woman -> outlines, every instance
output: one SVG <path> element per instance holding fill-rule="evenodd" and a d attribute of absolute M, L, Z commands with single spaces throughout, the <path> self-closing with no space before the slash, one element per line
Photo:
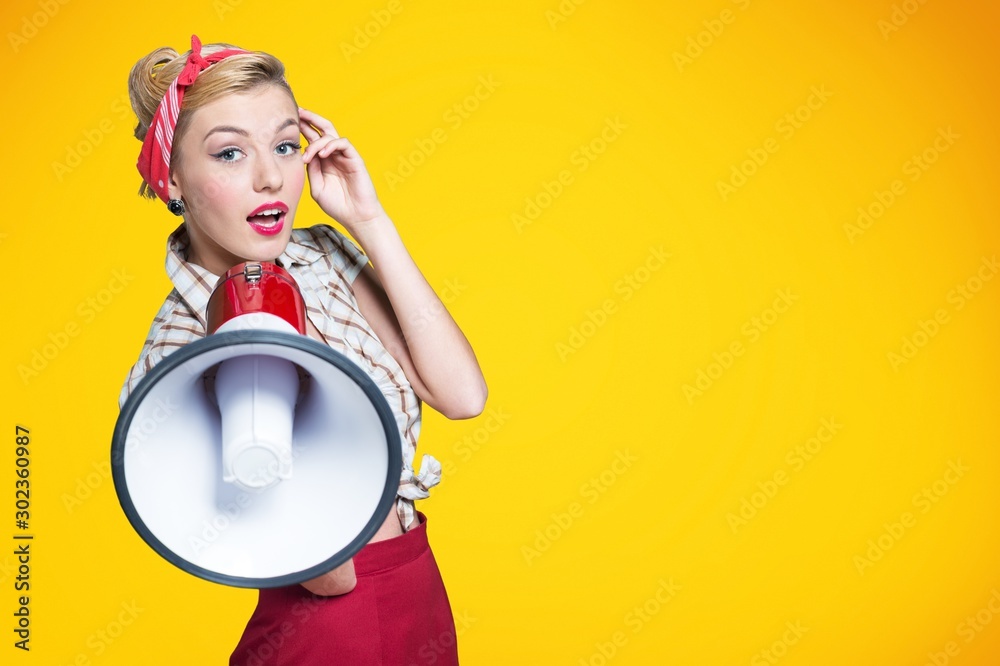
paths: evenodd
<path fill-rule="evenodd" d="M 351 358 L 373 378 L 392 407 L 403 444 L 403 468 L 396 504 L 370 543 L 349 562 L 300 586 L 261 591 L 258 603 L 230 664 L 364 664 L 457 663 L 453 620 L 444 588 L 426 538 L 426 519 L 412 505 L 439 481 L 440 465 L 425 454 L 419 475 L 414 475 L 413 462 L 422 401 L 452 419 L 470 418 L 482 412 L 488 390 L 468 341 L 413 262 L 381 204 L 360 155 L 326 118 L 298 106 L 286 81 L 282 64 L 270 55 L 221 44 L 203 45 L 193 36 L 191 51 L 180 55 L 170 49 L 157 49 L 136 63 L 129 76 L 130 99 L 139 120 L 135 134 L 143 142 L 138 167 L 143 178 L 142 195 L 159 198 L 184 221 L 168 238 L 166 267 L 174 287 L 155 318 L 145 344 L 122 389 L 121 404 L 144 374 L 171 351 L 205 335 L 205 309 L 213 286 L 229 267 L 245 261 L 272 261 L 284 267 L 297 281 L 306 303 L 308 334 Z M 323 212 L 343 225 L 364 249 L 365 255 L 344 235 L 328 225 L 291 229 L 306 177 L 312 197 Z M 309 145 L 302 152 L 299 133 Z"/>

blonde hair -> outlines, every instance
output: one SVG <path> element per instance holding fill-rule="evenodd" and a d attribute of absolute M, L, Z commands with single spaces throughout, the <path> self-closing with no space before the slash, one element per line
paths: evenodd
<path fill-rule="evenodd" d="M 290 87 L 284 77 L 284 65 L 276 58 L 264 52 L 250 52 L 229 57 L 212 65 L 201 73 L 195 81 L 185 92 L 173 138 L 174 153 L 171 159 L 171 168 L 177 156 L 177 147 L 190 121 L 191 112 L 229 94 L 249 92 L 263 86 L 274 85 L 286 90 L 294 103 L 295 99 Z M 138 119 L 134 132 L 135 137 L 141 141 L 145 138 L 156 110 L 171 83 L 182 71 L 191 50 L 180 54 L 172 48 L 162 47 L 153 51 L 135 63 L 130 72 L 128 85 L 131 105 Z M 216 43 L 202 45 L 202 55 L 206 56 L 220 50 L 239 48 L 229 44 Z M 157 198 L 155 193 L 144 180 L 138 194 L 148 198 Z"/>

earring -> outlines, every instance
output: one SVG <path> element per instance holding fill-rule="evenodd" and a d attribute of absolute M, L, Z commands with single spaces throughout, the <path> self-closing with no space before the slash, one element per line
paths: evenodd
<path fill-rule="evenodd" d="M 179 199 L 170 199 L 167 204 L 167 207 L 170 212 L 177 216 L 182 216 L 185 212 L 185 207 L 183 201 Z"/>

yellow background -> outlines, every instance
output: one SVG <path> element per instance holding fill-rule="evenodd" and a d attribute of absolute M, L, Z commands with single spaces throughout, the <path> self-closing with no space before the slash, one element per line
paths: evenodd
<path fill-rule="evenodd" d="M 13 648 L 14 432 L 0 461 L 0 652 L 3 664 L 224 664 L 255 602 L 255 593 L 200 581 L 164 562 L 131 531 L 105 474 L 118 391 L 169 284 L 162 268 L 165 238 L 176 222 L 161 205 L 141 200 L 125 81 L 131 64 L 158 45 L 187 49 L 190 35 L 271 52 L 283 59 L 300 103 L 329 117 L 363 154 L 384 203 L 417 261 L 474 345 L 491 390 L 486 414 L 453 423 L 427 409 L 419 448 L 445 463 L 445 480 L 422 505 L 459 624 L 461 657 L 466 664 L 995 664 L 1000 657 L 998 383 L 997 176 L 998 9 L 993 3 L 731 0 L 664 3 L 551 0 L 510 3 L 415 2 L 280 3 L 228 0 L 126 6 L 83 0 L 12 0 L 2 9 L 4 115 L 0 137 L 3 198 L 4 424 L 32 429 L 32 651 Z M 323 220 L 311 201 L 299 211 L 299 226 Z M 35 376 L 18 371 L 46 349 L 50 356 Z M 402 182 L 390 182 L 401 161 L 421 162 Z M 858 208 L 877 211 L 889 203 L 861 230 Z M 796 451 L 818 437 L 807 463 Z M 438 128 L 434 152 L 420 149 Z"/>

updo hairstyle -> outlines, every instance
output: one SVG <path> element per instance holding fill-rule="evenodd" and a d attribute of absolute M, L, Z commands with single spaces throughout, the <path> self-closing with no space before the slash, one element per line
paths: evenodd
<path fill-rule="evenodd" d="M 248 92 L 267 85 L 276 85 L 286 90 L 294 103 L 295 98 L 284 76 L 284 65 L 276 58 L 262 51 L 231 56 L 212 65 L 200 73 L 194 83 L 185 91 L 173 139 L 172 168 L 178 158 L 177 147 L 190 121 L 191 112 L 229 94 Z M 138 60 L 129 73 L 129 95 L 132 108 L 138 119 L 134 132 L 135 137 L 142 141 L 150 127 L 155 112 L 170 84 L 182 72 L 191 50 L 180 54 L 170 47 L 161 47 Z M 221 50 L 238 48 L 227 43 L 203 44 L 201 54 L 205 56 Z M 144 180 L 139 195 L 152 199 L 157 196 Z"/>

